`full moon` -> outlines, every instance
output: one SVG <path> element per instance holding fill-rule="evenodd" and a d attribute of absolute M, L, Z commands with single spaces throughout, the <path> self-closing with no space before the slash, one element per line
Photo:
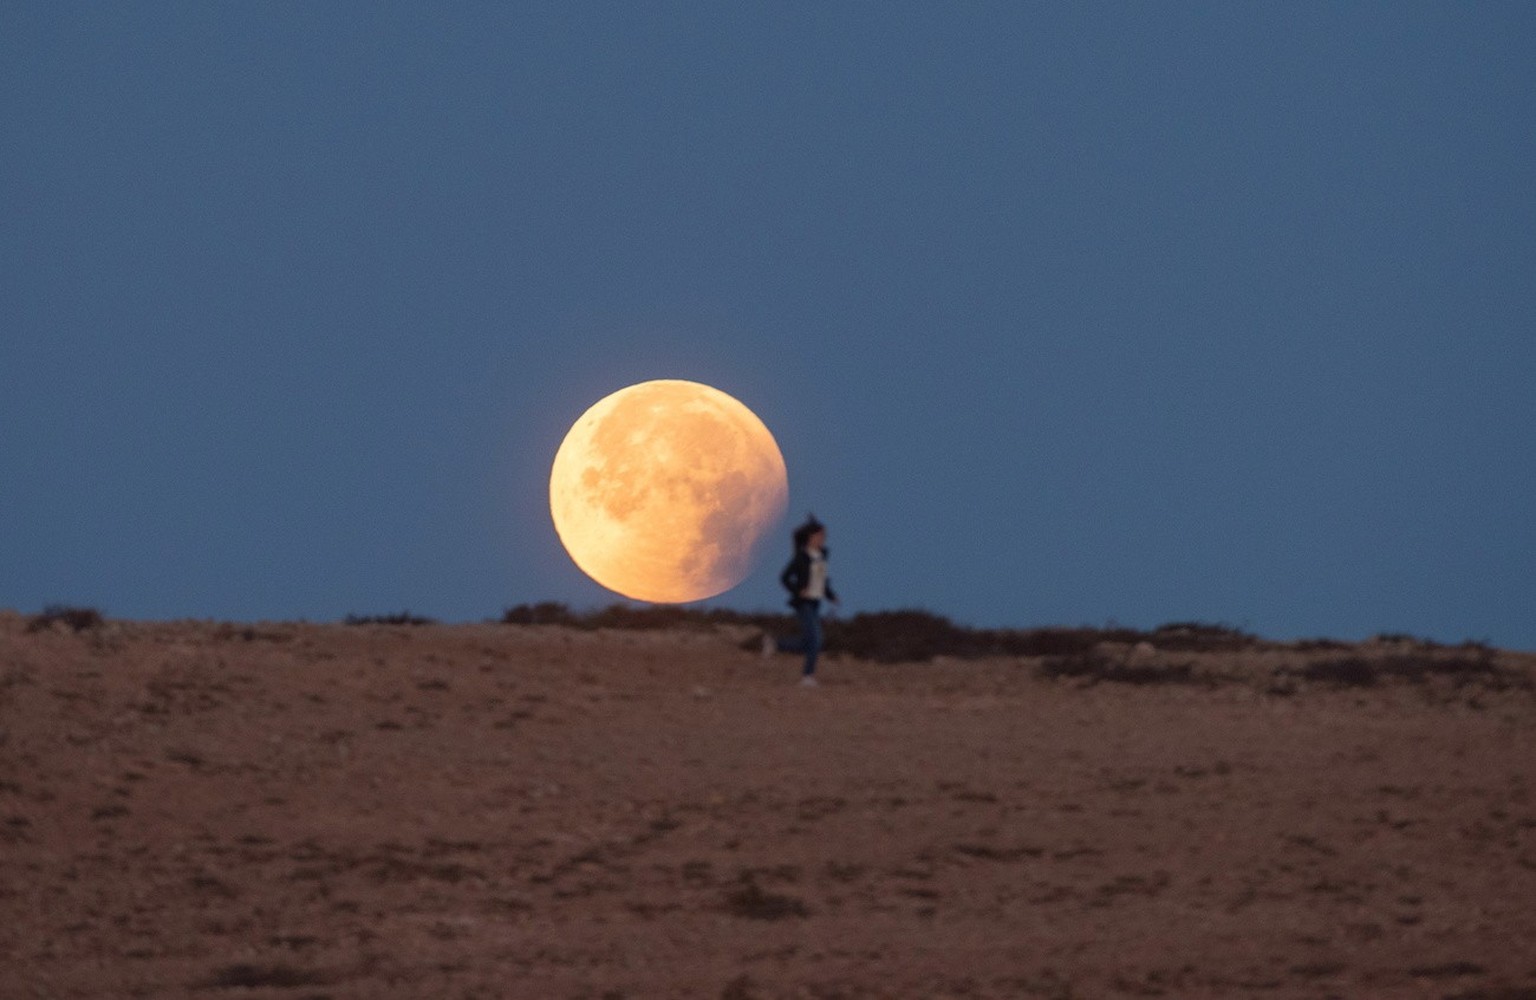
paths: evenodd
<path fill-rule="evenodd" d="M 766 425 L 740 401 L 710 386 L 683 380 L 654 380 L 626 387 L 596 402 L 569 430 L 555 456 L 550 477 L 550 506 L 556 532 L 573 562 L 597 583 L 628 598 L 659 603 L 681 603 L 715 596 L 739 584 L 749 573 L 758 541 L 782 518 L 787 502 L 787 474 L 782 454 Z"/>

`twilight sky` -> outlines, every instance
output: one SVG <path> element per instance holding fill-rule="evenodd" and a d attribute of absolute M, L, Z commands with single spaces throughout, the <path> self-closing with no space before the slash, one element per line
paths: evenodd
<path fill-rule="evenodd" d="M 978 626 L 1222 621 L 1278 638 L 1399 632 L 1536 649 L 1536 6 L 1527 3 L 881 4 L 86 3 L 36 0 L 0 6 L 0 607 L 85 602 L 115 617 L 323 620 L 406 609 L 451 620 L 480 620 L 522 601 L 610 602 L 563 554 L 547 514 L 547 470 L 566 427 L 607 392 L 650 377 L 703 380 L 745 401 L 776 434 L 789 466 L 792 516 L 812 508 L 831 524 L 834 574 L 849 611 L 921 606 Z M 746 583 L 714 604 L 776 609 L 787 536 Z"/>

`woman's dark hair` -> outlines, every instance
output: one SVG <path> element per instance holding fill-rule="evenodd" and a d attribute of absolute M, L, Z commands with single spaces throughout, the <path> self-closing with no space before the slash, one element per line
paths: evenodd
<path fill-rule="evenodd" d="M 819 531 L 824 530 L 825 526 L 815 518 L 814 514 L 808 513 L 806 521 L 794 529 L 792 536 L 794 545 L 797 550 L 805 547 L 811 537 Z"/>

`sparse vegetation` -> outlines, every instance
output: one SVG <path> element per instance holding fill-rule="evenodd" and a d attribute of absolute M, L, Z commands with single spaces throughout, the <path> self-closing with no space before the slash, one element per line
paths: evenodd
<path fill-rule="evenodd" d="M 500 620 L 503 624 L 526 625 L 556 625 L 586 630 L 605 628 L 631 630 L 709 629 L 721 625 L 746 625 L 761 628 L 788 628 L 793 620 L 787 615 L 740 612 L 728 609 L 691 608 L 667 605 L 640 606 L 617 604 L 593 611 L 577 613 L 560 602 L 541 602 L 534 604 L 522 604 L 506 609 Z"/>
<path fill-rule="evenodd" d="M 1428 639 L 1422 638 L 1407 633 L 1389 632 L 1387 633 L 1379 633 L 1373 637 L 1372 641 L 1381 644 L 1405 644 L 1427 649 L 1440 649 L 1440 644 Z"/>
<path fill-rule="evenodd" d="M 294 637 L 292 633 L 283 630 L 250 626 L 239 626 L 233 623 L 223 623 L 218 625 L 213 634 L 216 638 L 226 641 L 239 640 L 245 642 L 253 642 L 262 641 L 276 643 L 291 642 Z"/>
<path fill-rule="evenodd" d="M 363 615 L 349 614 L 344 620 L 345 624 L 351 626 L 374 625 L 398 625 L 415 626 L 437 624 L 434 618 L 414 615 L 407 610 L 398 613 L 381 615 Z"/>
<path fill-rule="evenodd" d="M 1181 622 L 1162 625 L 1146 636 L 1146 641 L 1161 650 L 1188 652 L 1209 652 L 1247 649 L 1259 645 L 1259 640 L 1254 636 L 1229 626 L 1196 622 Z"/>
<path fill-rule="evenodd" d="M 1363 687 L 1374 686 L 1379 678 L 1379 671 L 1371 662 L 1359 657 L 1340 657 L 1309 663 L 1294 673 L 1305 680 L 1327 683 L 1342 687 Z"/>
<path fill-rule="evenodd" d="M 1084 653 L 1104 642 L 1135 642 L 1147 636 L 1131 629 L 1049 628 L 1023 630 L 1005 629 L 976 629 L 955 624 L 947 618 L 922 610 L 909 609 L 857 614 L 848 619 L 829 621 L 826 630 L 829 648 L 844 651 L 860 658 L 887 663 L 927 661 L 939 655 L 965 659 L 993 656 L 1033 657 Z"/>
<path fill-rule="evenodd" d="M 1349 648 L 1350 644 L 1338 640 L 1321 637 L 1315 637 L 1296 640 L 1289 645 L 1298 652 L 1314 652 Z"/>
<path fill-rule="evenodd" d="M 848 652 L 855 656 L 880 662 L 902 662 L 926 660 L 938 655 L 983 655 L 979 652 L 988 642 L 988 635 L 956 626 L 949 619 L 920 610 L 903 610 L 857 614 L 846 620 L 830 620 L 825 629 L 828 647 Z"/>
<path fill-rule="evenodd" d="M 1148 632 L 1119 627 L 1053 627 L 1030 629 L 979 629 L 958 624 L 947 618 L 921 609 L 902 609 L 828 618 L 823 624 L 826 650 L 880 663 L 924 662 L 942 656 L 964 659 L 998 656 L 1035 657 L 1072 657 L 1089 653 L 1102 643 L 1149 643 L 1159 650 L 1200 652 L 1249 648 L 1260 643 L 1257 638 L 1227 626 L 1177 622 Z M 518 625 L 558 625 L 581 629 L 707 629 L 719 626 L 749 626 L 777 634 L 791 634 L 797 628 L 792 615 L 672 606 L 635 606 L 620 604 L 581 614 L 556 601 L 508 607 L 500 622 Z M 742 646 L 753 646 L 755 639 L 747 639 Z"/>
<path fill-rule="evenodd" d="M 39 614 L 32 617 L 27 628 L 27 632 L 38 632 L 52 628 L 57 624 L 62 624 L 77 633 L 102 626 L 105 620 L 99 611 L 93 608 L 61 605 L 49 605 Z"/>
<path fill-rule="evenodd" d="M 1397 680 L 1417 685 L 1425 684 L 1436 677 L 1449 679 L 1457 688 L 1474 683 L 1497 690 L 1531 685 L 1529 679 L 1500 669 L 1493 659 L 1490 651 L 1478 649 L 1472 652 L 1453 655 L 1435 655 L 1435 647 L 1425 647 L 1421 652 L 1374 658 L 1347 656 L 1315 661 L 1288 673 L 1305 680 L 1324 683 L 1339 687 L 1372 687 L 1384 680 Z"/>
<path fill-rule="evenodd" d="M 578 626 L 578 621 L 566 605 L 556 602 L 541 602 L 534 604 L 520 604 L 505 610 L 501 619 L 502 624 L 527 625 L 555 625 Z"/>

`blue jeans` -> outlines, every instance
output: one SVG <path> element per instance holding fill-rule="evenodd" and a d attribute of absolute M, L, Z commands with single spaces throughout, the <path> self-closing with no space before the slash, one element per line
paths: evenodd
<path fill-rule="evenodd" d="M 820 602 L 816 600 L 801 600 L 795 604 L 795 613 L 800 629 L 800 634 L 794 638 L 777 640 L 777 648 L 782 652 L 796 652 L 803 653 L 805 658 L 803 676 L 812 676 L 815 671 L 819 651 L 822 645 L 822 626 L 819 614 Z"/>

